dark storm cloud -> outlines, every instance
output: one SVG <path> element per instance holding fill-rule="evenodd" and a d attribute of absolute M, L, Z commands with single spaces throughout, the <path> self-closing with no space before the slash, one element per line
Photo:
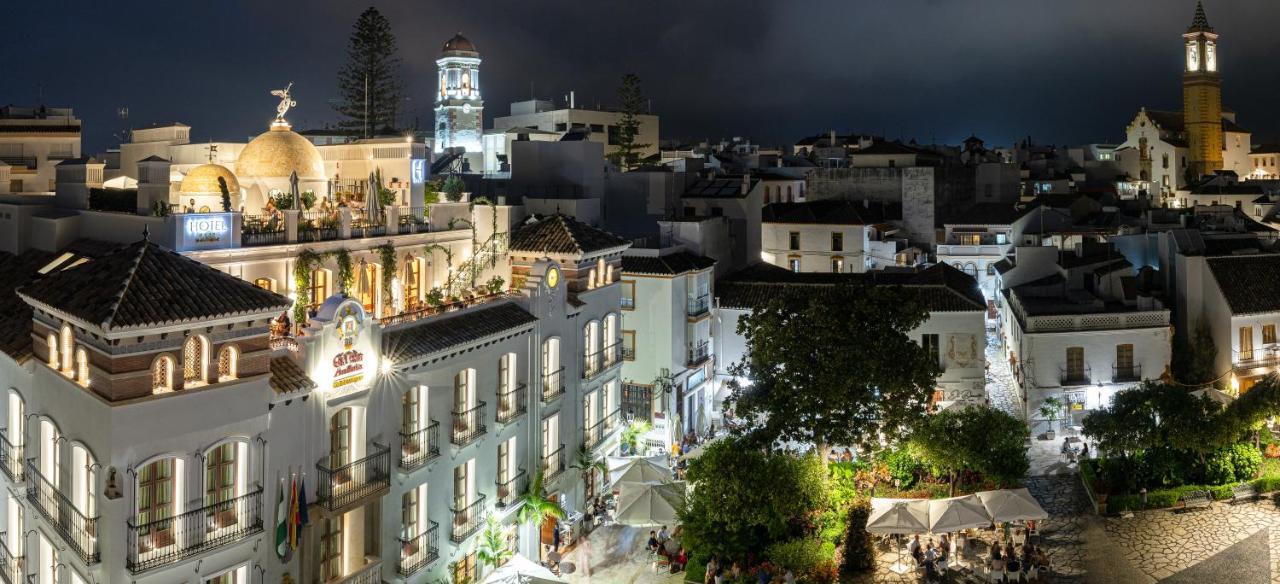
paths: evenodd
<path fill-rule="evenodd" d="M 621 73 L 640 74 L 668 139 L 747 135 L 758 141 L 785 143 L 805 134 L 831 129 L 956 142 L 973 131 L 998 144 L 1029 134 L 1040 141 L 1063 143 L 1117 140 L 1137 107 L 1180 108 L 1180 39 L 1195 6 L 1191 0 L 1032 0 L 754 1 L 514 0 L 472 1 L 404 0 L 374 2 L 391 20 L 400 45 L 409 96 L 404 112 L 429 126 L 436 56 L 442 42 L 460 30 L 477 44 L 484 60 L 481 78 L 488 118 L 507 114 L 509 102 L 532 95 L 560 98 L 573 89 L 582 104 L 610 103 Z M 125 126 L 177 120 L 193 125 L 193 139 L 243 139 L 262 130 L 274 111 L 268 90 L 294 80 L 300 106 L 291 117 L 297 126 L 318 126 L 335 119 L 329 104 L 351 24 L 366 3 L 343 0 L 223 0 L 206 2 L 27 2 L 5 8 L 16 22 L 39 22 L 0 35 L 0 102 L 73 105 L 86 120 L 86 147 L 95 151 L 115 142 L 111 135 Z M 1210 0 L 1205 8 L 1222 38 L 1224 98 L 1259 141 L 1280 135 L 1280 122 L 1268 114 L 1277 88 L 1279 41 L 1270 28 L 1280 14 L 1280 3 L 1273 0 Z M 120 105 L 131 109 L 128 123 L 113 116 Z"/>

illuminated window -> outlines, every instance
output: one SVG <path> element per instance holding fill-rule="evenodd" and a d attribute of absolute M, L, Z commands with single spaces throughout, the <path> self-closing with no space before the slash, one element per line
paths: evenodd
<path fill-rule="evenodd" d="M 1262 342 L 1265 344 L 1274 344 L 1276 341 L 1276 328 L 1274 324 L 1262 325 Z"/>
<path fill-rule="evenodd" d="M 87 386 L 89 382 L 89 361 L 87 352 L 83 346 L 77 346 L 75 353 L 75 364 L 76 370 L 75 379 L 83 385 Z"/>
<path fill-rule="evenodd" d="M 842 273 L 844 270 L 844 261 L 842 257 L 837 256 L 831 258 L 831 271 L 834 273 Z"/>
<path fill-rule="evenodd" d="M 422 258 L 411 258 L 405 263 L 404 274 L 404 295 L 405 301 L 408 307 L 412 307 L 418 304 L 420 300 L 422 268 L 421 267 Z"/>
<path fill-rule="evenodd" d="M 238 444 L 234 442 L 227 442 L 216 447 L 210 451 L 206 460 L 205 493 L 205 505 L 209 506 L 227 502 L 236 498 L 237 486 L 237 454 Z M 215 512 L 214 522 L 222 526 L 229 525 L 235 522 L 235 506 L 228 506 Z"/>
<path fill-rule="evenodd" d="M 962 233 L 957 236 L 960 245 L 981 245 L 981 234 L 973 233 Z"/>
<path fill-rule="evenodd" d="M 800 258 L 797 256 L 790 256 L 788 259 L 788 267 L 791 271 L 796 273 L 800 272 Z"/>
<path fill-rule="evenodd" d="M 183 346 L 184 385 L 196 384 L 204 382 L 206 369 L 205 356 L 207 349 L 207 342 L 202 336 L 194 335 L 187 338 Z"/>
<path fill-rule="evenodd" d="M 71 326 L 64 324 L 61 330 L 61 352 L 61 370 L 68 373 L 72 370 L 73 346 L 73 336 Z"/>
<path fill-rule="evenodd" d="M 233 345 L 226 345 L 219 351 L 218 364 L 218 377 L 219 381 L 224 381 L 238 378 L 238 360 L 239 352 L 237 347 Z"/>
<path fill-rule="evenodd" d="M 50 333 L 46 339 L 46 343 L 48 355 L 48 366 L 53 369 L 57 370 L 59 366 L 59 344 L 57 335 Z"/>
<path fill-rule="evenodd" d="M 343 565 L 343 522 L 345 515 L 323 519 L 320 540 L 321 581 L 329 581 L 344 576 Z"/>
<path fill-rule="evenodd" d="M 326 269 L 317 269 L 312 271 L 310 282 L 309 299 L 310 307 L 314 308 L 322 304 L 329 294 L 328 291 L 330 287 L 330 271 Z"/>
<path fill-rule="evenodd" d="M 362 262 L 358 279 L 358 298 L 366 311 L 370 313 L 374 313 L 378 301 L 379 291 L 381 287 L 380 270 L 380 265 Z"/>
<path fill-rule="evenodd" d="M 1253 340 L 1252 327 L 1240 327 L 1239 332 L 1239 357 L 1241 361 L 1250 361 L 1254 359 L 1253 350 Z"/>
<path fill-rule="evenodd" d="M 329 465 L 331 469 L 339 469 L 347 465 L 351 460 L 351 435 L 352 411 L 350 407 L 337 411 L 331 418 L 330 425 Z"/>
<path fill-rule="evenodd" d="M 270 278 L 258 278 L 254 280 L 254 285 L 260 288 L 271 291 L 275 291 L 275 281 Z"/>
<path fill-rule="evenodd" d="M 152 376 L 152 387 L 153 393 L 159 393 L 168 392 L 173 390 L 173 377 L 174 363 L 173 358 L 168 355 L 161 355 L 153 362 L 151 370 Z"/>
<path fill-rule="evenodd" d="M 138 472 L 136 519 L 137 523 L 139 552 L 145 552 L 173 545 L 176 535 L 173 523 L 165 520 L 174 516 L 175 490 L 175 458 L 165 458 L 147 464 Z"/>

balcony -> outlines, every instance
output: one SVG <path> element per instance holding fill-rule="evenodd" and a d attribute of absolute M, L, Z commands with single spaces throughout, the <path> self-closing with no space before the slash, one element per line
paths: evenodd
<path fill-rule="evenodd" d="M 401 553 L 398 569 L 400 575 L 406 577 L 413 575 L 439 558 L 438 522 L 431 521 L 428 530 L 409 540 L 400 539 Z"/>
<path fill-rule="evenodd" d="M 696 298 L 689 299 L 687 303 L 687 316 L 691 318 L 698 317 L 708 313 L 710 305 L 710 299 L 709 295 L 703 295 Z"/>
<path fill-rule="evenodd" d="M 687 355 L 686 366 L 692 368 L 702 364 L 710 358 L 709 345 L 709 341 L 700 341 L 694 346 L 687 349 Z"/>
<path fill-rule="evenodd" d="M 542 467 L 544 479 L 548 481 L 555 477 L 558 477 L 565 469 L 565 457 L 564 453 L 565 447 L 562 443 L 558 449 L 544 455 L 542 461 Z"/>
<path fill-rule="evenodd" d="M 414 470 L 439 456 L 439 422 L 433 420 L 425 427 L 410 433 L 400 432 L 401 444 L 401 449 L 399 465 L 402 470 Z"/>
<path fill-rule="evenodd" d="M 1112 379 L 1113 383 L 1126 382 L 1135 382 L 1143 380 L 1141 364 L 1131 364 L 1129 365 L 1113 365 L 1113 374 Z"/>
<path fill-rule="evenodd" d="M 3 579 L 5 584 L 17 584 L 21 583 L 24 569 L 25 559 L 23 556 L 14 556 L 6 544 L 8 540 L 7 533 L 0 532 L 0 579 Z"/>
<path fill-rule="evenodd" d="M 337 578 L 326 583 L 327 584 L 381 584 L 382 580 L 381 575 L 381 558 L 376 556 L 366 556 L 364 565 L 353 573 Z"/>
<path fill-rule="evenodd" d="M 1246 350 L 1239 350 L 1233 351 L 1233 363 L 1236 368 L 1247 369 L 1276 365 L 1279 361 L 1280 354 L 1275 345 L 1269 345 L 1261 348 Z"/>
<path fill-rule="evenodd" d="M 263 530 L 262 491 L 260 487 L 249 494 L 222 502 L 209 505 L 174 516 L 142 524 L 136 524 L 136 517 L 128 522 L 127 569 L 135 574 L 178 561 L 215 548 L 242 540 Z"/>
<path fill-rule="evenodd" d="M 621 342 L 616 342 L 602 350 L 584 355 L 583 375 L 583 379 L 591 379 L 601 374 L 607 369 L 620 363 L 622 359 L 622 346 Z"/>
<path fill-rule="evenodd" d="M 484 513 L 485 496 L 481 494 L 472 502 L 461 508 L 452 508 L 453 522 L 451 538 L 454 543 L 461 543 L 478 531 L 481 526 Z"/>
<path fill-rule="evenodd" d="M 390 451 L 388 447 L 374 443 L 368 456 L 336 468 L 328 468 L 323 461 L 317 464 L 318 475 L 317 503 L 329 511 L 335 513 L 342 511 L 367 498 L 379 496 L 389 490 L 389 465 Z"/>
<path fill-rule="evenodd" d="M 510 507 L 516 503 L 527 488 L 528 480 L 528 475 L 524 469 L 519 469 L 514 476 L 504 482 L 500 480 L 496 482 L 497 487 L 496 502 L 497 507 L 502 508 Z"/>
<path fill-rule="evenodd" d="M 14 167 L 24 167 L 27 169 L 36 169 L 37 165 L 37 159 L 33 156 L 20 156 L 0 156 L 0 161 Z"/>
<path fill-rule="evenodd" d="M 27 498 L 54 528 L 74 552 L 87 564 L 97 564 L 100 558 L 97 543 L 97 517 L 88 518 L 63 494 L 38 471 L 33 458 L 27 461 L 26 475 Z"/>
<path fill-rule="evenodd" d="M 460 412 L 456 411 L 452 413 L 452 425 L 451 442 L 457 446 L 463 447 L 477 440 L 487 432 L 484 417 L 485 402 L 478 402 L 474 407 Z"/>
<path fill-rule="evenodd" d="M 1091 367 L 1086 365 L 1082 368 L 1076 368 L 1064 366 L 1060 366 L 1060 384 L 1063 386 L 1076 386 L 1089 385 L 1091 382 Z"/>
<path fill-rule="evenodd" d="M 10 443 L 7 437 L 8 432 L 7 429 L 0 429 L 0 468 L 11 483 L 15 484 L 20 483 L 24 480 L 23 466 L 23 448 L 21 445 L 15 446 Z"/>
<path fill-rule="evenodd" d="M 497 403 L 496 421 L 501 424 L 509 423 L 517 419 L 528 411 L 528 392 L 525 384 L 521 383 L 506 391 L 499 387 Z"/>
<path fill-rule="evenodd" d="M 996 244 L 992 238 L 990 242 L 986 242 L 979 244 L 961 244 L 955 243 L 939 244 L 937 247 L 937 255 L 942 257 L 953 256 L 972 256 L 998 258 L 1002 258 L 1007 252 L 1010 244 Z"/>
<path fill-rule="evenodd" d="M 590 427 L 584 430 L 583 444 L 588 449 L 597 447 L 605 441 L 617 428 L 621 427 L 621 409 L 618 408 Z"/>
<path fill-rule="evenodd" d="M 543 382 L 542 401 L 544 404 L 549 403 L 562 396 L 566 390 L 564 380 L 564 368 L 562 367 L 554 371 L 543 376 Z"/>

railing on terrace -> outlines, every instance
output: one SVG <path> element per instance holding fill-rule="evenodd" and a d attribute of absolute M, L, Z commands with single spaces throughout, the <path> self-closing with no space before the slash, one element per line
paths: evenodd
<path fill-rule="evenodd" d="M 687 349 L 687 357 L 686 366 L 691 367 L 695 366 L 704 362 L 710 357 L 709 348 L 709 341 L 700 341 L 694 346 Z"/>
<path fill-rule="evenodd" d="M 1086 365 L 1082 368 L 1075 368 L 1064 366 L 1059 366 L 1060 374 L 1060 385 L 1067 386 L 1090 385 L 1091 381 L 1091 367 Z"/>
<path fill-rule="evenodd" d="M 330 511 L 340 510 L 364 498 L 378 494 L 389 487 L 389 463 L 390 451 L 387 447 L 373 442 L 370 454 L 360 459 L 335 468 L 329 468 L 324 461 L 317 464 L 318 475 L 317 501 Z"/>
<path fill-rule="evenodd" d="M 28 459 L 26 468 L 27 498 L 56 530 L 75 553 L 87 564 L 95 564 L 99 561 L 97 517 L 90 518 L 85 516 L 74 504 L 40 473 L 33 459 Z"/>
<path fill-rule="evenodd" d="M 1121 313 L 1108 313 L 1073 315 L 1032 316 L 1025 319 L 1028 332 L 1042 332 L 1127 329 L 1165 327 L 1169 325 L 1169 310 L 1154 310 L 1148 311 Z"/>
<path fill-rule="evenodd" d="M 19 483 L 24 480 L 23 447 L 22 445 L 13 446 L 7 438 L 8 431 L 4 428 L 0 428 L 0 468 L 11 483 Z"/>
<path fill-rule="evenodd" d="M 456 302 L 424 307 L 406 311 L 396 315 L 379 318 L 378 322 L 384 327 L 410 323 L 437 315 L 456 311 L 497 300 L 507 296 L 507 292 L 498 292 L 498 293 L 475 297 L 469 300 L 460 300 Z"/>
<path fill-rule="evenodd" d="M 431 520 L 428 529 L 414 538 L 408 539 L 399 539 L 401 550 L 398 572 L 401 576 L 407 577 L 416 573 L 423 568 L 431 564 L 439 558 L 439 526 L 437 522 Z"/>
<path fill-rule="evenodd" d="M 381 212 L 371 215 L 361 212 L 353 212 L 351 229 L 353 238 L 365 238 L 385 236 L 387 232 L 387 228 L 385 215 Z"/>
<path fill-rule="evenodd" d="M 984 243 L 979 245 L 965 244 L 939 244 L 937 247 L 937 255 L 944 256 L 998 256 L 1003 257 L 1009 245 L 1007 244 L 992 244 Z"/>
<path fill-rule="evenodd" d="M 22 556 L 14 556 L 7 545 L 8 537 L 6 532 L 0 532 L 0 576 L 6 584 L 19 584 L 22 580 L 22 576 L 24 569 L 25 558 Z"/>
<path fill-rule="evenodd" d="M 497 507 L 504 508 L 513 505 L 526 490 L 528 482 L 528 475 L 524 469 L 520 469 L 510 478 L 504 482 L 500 480 L 496 481 L 497 488 L 496 497 L 496 503 Z"/>
<path fill-rule="evenodd" d="M 298 236 L 299 242 L 313 242 L 334 240 L 338 239 L 340 218 L 336 212 L 316 211 L 304 211 L 299 215 Z"/>
<path fill-rule="evenodd" d="M 1277 363 L 1280 359 L 1280 352 L 1273 346 L 1263 346 L 1265 347 L 1248 350 L 1237 350 L 1233 351 L 1233 361 L 1236 367 L 1251 368 L 1269 366 Z"/>
<path fill-rule="evenodd" d="M 621 427 L 621 408 L 613 410 L 613 411 L 590 427 L 585 429 L 583 442 L 585 447 L 589 448 L 593 448 L 602 444 L 609 435 L 616 429 Z"/>
<path fill-rule="evenodd" d="M 548 403 L 562 396 L 566 390 L 564 380 L 564 367 L 543 375 L 543 380 L 542 403 Z"/>
<path fill-rule="evenodd" d="M 482 523 L 484 512 L 485 495 L 480 494 L 474 501 L 460 508 L 451 508 L 453 519 L 451 539 L 456 543 L 463 542 L 470 536 L 478 531 Z"/>
<path fill-rule="evenodd" d="M 458 446 L 465 446 L 477 440 L 487 432 L 484 418 L 485 402 L 481 401 L 474 406 L 464 411 L 456 411 L 452 413 L 453 426 L 452 431 L 452 442 Z"/>
<path fill-rule="evenodd" d="M 377 556 L 366 556 L 364 565 L 353 573 L 337 579 L 330 582 L 330 584 L 379 584 L 382 582 L 381 573 L 381 558 Z"/>
<path fill-rule="evenodd" d="M 503 388 L 499 388 L 497 396 L 496 421 L 500 423 L 508 423 L 518 418 L 528 411 L 528 392 L 525 384 L 519 383 L 513 388 L 504 391 Z"/>
<path fill-rule="evenodd" d="M 410 433 L 399 432 L 401 440 L 401 451 L 399 459 L 399 465 L 401 469 L 409 470 L 417 468 L 439 456 L 439 421 L 431 420 L 428 426 Z"/>
<path fill-rule="evenodd" d="M 267 245 L 277 245 L 287 243 L 285 222 L 283 217 L 278 215 L 253 215 L 247 214 L 242 217 L 241 238 L 241 245 L 245 247 Z"/>
<path fill-rule="evenodd" d="M 696 317 L 705 314 L 709 311 L 710 301 L 709 295 L 703 295 L 696 298 L 689 299 L 687 305 L 687 316 L 692 317 Z"/>
<path fill-rule="evenodd" d="M 603 367 L 607 369 L 621 363 L 623 356 L 623 350 L 622 343 L 619 341 L 608 346 L 602 351 L 604 362 Z"/>
<path fill-rule="evenodd" d="M 1142 380 L 1142 368 L 1140 364 L 1131 364 L 1129 365 L 1113 365 L 1113 371 L 1112 382 L 1130 382 Z"/>
<path fill-rule="evenodd" d="M 428 230 L 427 209 L 424 207 L 403 206 L 399 208 L 399 215 L 398 219 L 399 227 L 399 233 L 403 234 L 412 232 L 416 225 L 416 231 L 420 233 Z"/>
<path fill-rule="evenodd" d="M 564 453 L 565 447 L 562 443 L 558 449 L 544 455 L 542 461 L 542 468 L 545 479 L 549 480 L 561 474 L 565 469 L 565 458 Z"/>
<path fill-rule="evenodd" d="M 128 521 L 127 568 L 134 574 L 178 561 L 214 548 L 239 541 L 263 530 L 262 498 L 263 490 L 259 487 L 251 493 L 222 502 L 212 504 L 174 516 L 141 524 L 136 523 L 136 517 Z"/>
<path fill-rule="evenodd" d="M 37 164 L 37 159 L 33 156 L 0 156 L 0 160 L 10 166 L 21 166 L 30 169 L 36 168 Z"/>

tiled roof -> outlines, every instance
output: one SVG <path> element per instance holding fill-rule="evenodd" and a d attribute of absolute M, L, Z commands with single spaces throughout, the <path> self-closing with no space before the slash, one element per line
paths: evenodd
<path fill-rule="evenodd" d="M 772 265 L 758 264 L 718 281 L 716 285 L 716 295 L 719 306 L 724 308 L 753 309 L 764 305 L 785 290 L 807 290 L 820 295 L 828 294 L 833 287 L 842 284 L 864 284 L 882 286 L 901 286 L 915 292 L 930 312 L 980 311 L 986 309 L 986 303 L 973 278 L 946 264 L 938 264 L 920 271 L 875 271 L 859 274 L 815 273 L 797 273 Z"/>
<path fill-rule="evenodd" d="M 382 339 L 382 352 L 395 363 L 409 362 L 460 345 L 489 337 L 536 322 L 536 317 L 514 302 L 500 301 L 453 315 L 443 315 L 401 328 L 384 331 Z"/>
<path fill-rule="evenodd" d="M 685 251 L 655 257 L 649 256 L 634 256 L 624 255 L 622 259 L 622 270 L 624 274 L 673 275 L 702 270 L 715 266 L 715 260 L 704 256 Z"/>
<path fill-rule="evenodd" d="M 535 218 L 512 231 L 509 248 L 513 251 L 536 253 L 585 254 L 607 249 L 627 246 L 630 242 L 613 234 L 586 224 L 572 217 L 561 214 L 557 214 L 539 218 Z"/>
<path fill-rule="evenodd" d="M 744 179 L 740 176 L 721 177 L 697 180 L 686 189 L 682 196 L 686 198 L 742 198 L 746 196 L 742 188 Z M 760 179 L 748 178 L 747 193 L 758 183 Z"/>
<path fill-rule="evenodd" d="M 269 382 L 270 387 L 278 394 L 286 394 L 311 391 L 318 386 L 301 368 L 291 357 L 273 357 L 270 362 L 270 370 L 271 376 Z"/>
<path fill-rule="evenodd" d="M 1280 255 L 1249 255 L 1247 256 L 1229 256 L 1208 258 L 1207 262 L 1233 314 L 1237 315 L 1274 312 L 1280 312 Z"/>
<path fill-rule="evenodd" d="M 0 303 L 0 350 L 7 354 L 16 361 L 22 361 L 31 354 L 32 309 L 16 295 L 15 289 L 37 276 L 38 270 L 56 257 L 56 254 L 39 251 L 29 251 L 19 255 L 0 251 Z"/>
<path fill-rule="evenodd" d="M 841 225 L 862 225 L 879 223 L 889 219 L 901 218 L 900 208 L 896 213 L 880 203 L 866 204 L 844 200 L 820 200 L 820 201 L 785 203 L 773 203 L 765 206 L 762 212 L 762 223 Z M 898 215 L 891 218 L 887 215 Z"/>
<path fill-rule="evenodd" d="M 1010 225 L 1029 211 L 1026 207 L 1021 208 L 1008 203 L 983 202 L 972 205 L 951 217 L 944 220 L 944 224 L 959 225 Z"/>
<path fill-rule="evenodd" d="M 161 247 L 145 239 L 75 268 L 53 274 L 20 288 L 18 293 L 29 300 L 47 305 L 106 329 L 196 321 L 235 315 L 286 310 L 291 303 L 287 298 Z"/>

